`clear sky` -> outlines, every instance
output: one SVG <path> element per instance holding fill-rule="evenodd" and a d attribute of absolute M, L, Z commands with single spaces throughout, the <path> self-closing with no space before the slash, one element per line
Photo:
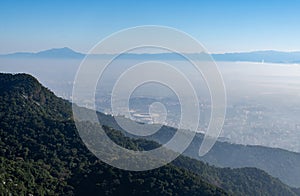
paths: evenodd
<path fill-rule="evenodd" d="M 164 25 L 180 29 L 191 35 L 201 42 L 210 52 L 223 52 L 265 50 L 300 51 L 300 1 L 296 0 L 251 0 L 247 1 L 241 0 L 236 1 L 232 0 L 209 0 L 179 1 L 172 0 L 126 1 L 78 1 L 74 0 L 70 1 L 65 0 L 39 1 L 29 0 L 25 1 L 1 0 L 0 5 L 0 53 L 8 53 L 20 51 L 30 51 L 34 52 L 50 48 L 69 47 L 77 51 L 86 52 L 95 44 L 110 34 L 121 29 L 141 25 Z"/>

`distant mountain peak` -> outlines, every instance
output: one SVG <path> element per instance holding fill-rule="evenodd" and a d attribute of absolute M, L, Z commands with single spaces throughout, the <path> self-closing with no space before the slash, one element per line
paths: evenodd
<path fill-rule="evenodd" d="M 38 52 L 37 53 L 45 52 L 62 51 L 68 52 L 79 53 L 77 52 L 76 52 L 70 48 L 68 47 L 64 47 L 62 48 L 53 48 L 45 50 Z"/>
<path fill-rule="evenodd" d="M 67 47 L 62 47 L 64 48 L 54 48 L 34 53 L 30 52 L 21 52 L 4 55 L 0 55 L 0 56 L 4 57 L 15 58 L 82 58 L 86 55 L 85 54 L 77 52 Z"/>
<path fill-rule="evenodd" d="M 36 53 L 34 54 L 36 55 L 44 57 L 83 57 L 84 55 L 84 54 L 77 52 L 76 52 L 73 50 L 67 47 L 62 47 L 64 48 L 55 48 L 43 51 Z"/>

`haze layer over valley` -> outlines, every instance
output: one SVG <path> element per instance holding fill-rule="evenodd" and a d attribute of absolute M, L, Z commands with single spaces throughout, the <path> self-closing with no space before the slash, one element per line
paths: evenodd
<path fill-rule="evenodd" d="M 300 146 L 299 142 L 300 134 L 300 113 L 300 65 L 296 64 L 280 64 L 257 62 L 217 62 L 225 84 L 227 95 L 227 114 L 220 140 L 225 140 L 229 142 L 243 144 L 260 145 L 285 149 L 292 151 L 300 152 Z M 36 77 L 46 86 L 53 91 L 59 96 L 71 100 L 73 83 L 78 68 L 82 60 L 80 54 L 76 54 L 76 58 L 40 57 L 20 57 L 0 58 L 1 67 L 0 71 L 13 73 L 22 72 L 29 73 Z M 175 94 L 169 88 L 156 84 L 149 83 L 141 86 L 132 94 L 129 104 L 131 115 L 126 117 L 145 123 L 163 123 L 167 125 L 177 127 L 180 117 L 180 106 L 179 101 Z M 96 93 L 96 106 L 99 111 L 107 113 L 112 113 L 110 105 L 111 103 L 111 91 L 116 81 L 123 71 L 143 60 L 135 58 L 121 57 L 113 62 L 108 68 L 103 76 L 99 81 Z M 194 73 L 194 69 L 189 63 L 179 60 L 163 60 L 187 75 L 191 82 L 196 88 L 200 106 L 200 121 L 199 132 L 205 132 L 209 123 L 211 107 L 210 95 L 204 79 L 197 77 Z M 156 114 L 154 121 L 149 114 L 149 106 L 155 102 L 161 102 L 165 107 L 167 111 L 167 117 L 165 122 L 160 121 L 160 114 Z M 125 108 L 119 108 L 118 115 L 125 115 Z M 84 100 L 86 108 L 92 104 L 91 100 Z M 118 100 L 121 102 L 127 100 Z"/>

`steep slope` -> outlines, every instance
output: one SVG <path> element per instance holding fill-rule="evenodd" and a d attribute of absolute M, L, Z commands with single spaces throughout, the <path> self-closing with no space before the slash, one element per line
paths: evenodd
<path fill-rule="evenodd" d="M 291 152 L 283 149 L 265 147 L 261 146 L 241 145 L 217 141 L 209 153 L 202 157 L 198 157 L 199 148 L 203 139 L 203 134 L 198 133 L 194 138 L 190 145 L 183 154 L 192 158 L 200 160 L 219 167 L 243 168 L 244 167 L 253 167 L 261 169 L 265 171 L 274 177 L 278 178 L 287 185 L 294 187 L 300 187 L 300 153 Z M 137 137 L 126 132 L 122 131 L 126 136 L 134 138 L 141 138 L 158 142 L 158 143 L 163 144 L 170 140 L 177 130 L 171 127 L 164 126 L 157 133 L 148 137 Z M 121 131 L 122 129 L 111 116 L 98 113 L 99 117 L 103 124 L 114 128 Z M 123 120 L 127 127 L 131 126 L 132 122 L 131 120 L 119 117 L 119 120 Z M 154 126 L 152 125 L 144 125 L 147 126 Z"/>
<path fill-rule="evenodd" d="M 161 194 L 200 195 L 227 195 L 224 191 L 203 181 L 199 176 L 189 171 L 172 166 L 168 166 L 144 173 L 140 172 L 129 172 L 116 169 L 98 161 L 85 147 L 77 134 L 74 122 L 71 120 L 70 103 L 54 96 L 50 91 L 40 85 L 33 77 L 23 74 L 19 74 L 14 76 L 6 74 L 1 74 L 0 79 L 1 88 L 0 99 L 1 104 L 0 125 L 0 155 L 3 159 L 2 176 L 3 183 L 2 192 L 9 192 L 17 195 L 40 194 L 47 194 L 55 193 L 59 195 L 74 195 L 72 194 L 84 195 L 87 191 L 91 195 L 96 195 L 103 194 L 108 195 L 121 193 L 125 191 L 138 195 L 149 193 L 156 195 Z M 13 186 L 10 185 L 7 181 L 13 183 Z M 128 140 L 130 146 L 134 146 L 134 142 L 132 145 Z M 42 168 L 35 171 L 38 166 Z M 126 181 L 120 183 L 121 179 Z M 39 176 L 46 176 L 40 179 Z M 130 183 L 131 180 L 136 183 Z M 151 188 L 147 186 L 155 186 Z"/>
<path fill-rule="evenodd" d="M 117 169 L 97 160 L 86 148 L 81 141 L 71 117 L 71 106 L 69 102 L 59 98 L 39 84 L 37 80 L 27 74 L 0 74 L 0 155 L 1 159 L 0 192 L 5 193 L 9 192 L 18 195 L 26 195 L 30 194 L 47 195 L 51 194 L 64 195 L 116 195 L 121 194 L 142 195 L 157 195 L 161 194 L 172 195 L 226 195 L 227 193 L 220 188 L 226 189 L 228 193 L 239 195 L 297 195 L 289 187 L 260 170 L 252 168 L 242 169 L 220 169 L 186 157 L 181 156 L 172 163 L 158 169 L 144 172 L 130 172 Z M 136 150 L 141 150 L 158 147 L 157 143 L 141 139 L 133 139 L 126 137 L 119 131 L 106 127 L 107 134 L 122 146 Z"/>

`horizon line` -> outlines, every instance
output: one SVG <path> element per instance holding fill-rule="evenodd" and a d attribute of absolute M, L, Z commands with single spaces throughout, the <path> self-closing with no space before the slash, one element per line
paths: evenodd
<path fill-rule="evenodd" d="M 184 52 L 184 54 L 198 54 L 205 53 L 211 55 L 217 55 L 232 54 L 245 53 L 264 52 L 272 52 L 291 53 L 300 53 L 300 50 L 295 50 L 287 51 L 272 49 L 267 49 L 263 50 L 257 50 L 241 51 L 237 51 L 219 52 L 207 52 L 209 53 L 203 52 L 199 53 L 195 52 Z M 116 53 L 92 53 L 90 54 L 78 51 L 75 50 L 69 47 L 58 47 L 56 48 L 51 48 L 38 51 L 19 51 L 8 53 L 1 53 L 0 55 L 11 55 L 24 53 L 25 54 L 37 54 L 43 52 L 45 52 L 51 50 L 56 50 L 67 49 L 79 54 L 86 55 L 113 55 Z M 126 54 L 144 55 L 147 54 L 147 55 L 166 54 L 172 54 L 176 52 L 160 52 L 154 53 L 150 52 L 138 53 L 130 53 L 130 52 Z"/>

